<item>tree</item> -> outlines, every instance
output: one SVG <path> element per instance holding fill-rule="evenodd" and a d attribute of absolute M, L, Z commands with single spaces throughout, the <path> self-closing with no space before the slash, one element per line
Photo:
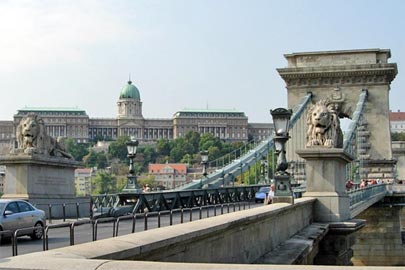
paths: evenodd
<path fill-rule="evenodd" d="M 165 139 L 159 139 L 156 145 L 156 149 L 157 155 L 164 156 L 168 156 L 170 155 L 170 151 L 171 149 L 169 140 Z"/>
<path fill-rule="evenodd" d="M 120 137 L 115 141 L 110 144 L 109 149 L 109 155 L 113 158 L 117 158 L 120 160 L 126 160 L 127 156 L 127 148 L 126 144 L 129 140 L 129 137 L 127 136 L 124 136 Z"/>
<path fill-rule="evenodd" d="M 199 146 L 199 150 L 208 150 L 211 146 L 215 146 L 219 148 L 221 151 L 222 147 L 222 143 L 221 140 L 210 133 L 205 133 L 200 136 Z"/>
<path fill-rule="evenodd" d="M 97 168 L 100 169 L 105 169 L 107 166 L 108 162 L 106 154 L 105 154 L 104 151 L 97 153 L 96 156 L 96 160 Z"/>
<path fill-rule="evenodd" d="M 140 148 L 140 153 L 143 153 L 143 168 L 147 168 L 149 163 L 155 163 L 157 154 L 156 153 L 155 149 L 148 145 L 141 149 Z"/>
<path fill-rule="evenodd" d="M 221 153 L 218 147 L 214 146 L 212 146 L 208 148 L 209 156 L 209 160 L 211 161 L 216 159 L 220 157 L 221 155 Z"/>
<path fill-rule="evenodd" d="M 394 141 L 405 141 L 405 133 L 403 132 L 394 132 L 392 133 L 391 134 L 391 140 Z"/>
<path fill-rule="evenodd" d="M 96 194 L 115 193 L 117 189 L 116 184 L 116 179 L 110 174 L 104 171 L 99 171 L 96 176 L 96 177 L 92 179 L 93 192 L 91 193 Z"/>
<path fill-rule="evenodd" d="M 64 142 L 66 150 L 73 156 L 76 161 L 82 161 L 84 156 L 90 153 L 88 149 L 90 145 L 87 143 L 78 143 L 72 138 L 66 138 L 66 139 Z"/>
<path fill-rule="evenodd" d="M 197 153 L 199 150 L 200 134 L 200 133 L 194 131 L 190 131 L 186 133 L 185 138 L 186 142 L 193 148 L 188 152 L 190 154 Z"/>
<path fill-rule="evenodd" d="M 91 150 L 87 155 L 83 157 L 83 161 L 86 167 L 96 167 L 100 169 L 103 169 L 107 167 L 108 163 L 108 161 L 105 153 L 104 152 L 104 151 L 98 153 L 93 150 Z"/>

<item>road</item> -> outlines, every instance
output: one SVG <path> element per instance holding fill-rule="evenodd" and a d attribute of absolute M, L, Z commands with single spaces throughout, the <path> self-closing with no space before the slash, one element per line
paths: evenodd
<path fill-rule="evenodd" d="M 49 241 L 48 244 L 48 249 L 53 249 L 70 245 L 70 231 L 68 226 L 63 228 L 57 228 L 49 229 L 48 234 Z M 41 251 L 43 251 L 43 239 L 39 240 L 31 240 L 29 236 L 18 237 L 17 246 L 17 253 L 18 255 Z M 93 241 L 93 229 L 91 223 L 87 223 L 75 227 L 74 234 L 74 245 Z M 148 215 L 146 225 L 144 215 L 139 216 L 135 221 L 135 232 L 145 231 L 145 226 L 147 230 L 158 228 L 158 216 L 155 214 Z M 101 223 L 97 224 L 97 240 L 109 238 L 113 236 L 114 222 L 109 222 L 107 223 Z M 212 207 L 201 210 L 201 214 L 198 209 L 193 210 L 191 217 L 192 221 L 200 219 L 200 213 L 202 218 L 209 218 L 221 214 L 221 208 L 217 206 L 216 210 Z M 119 223 L 118 236 L 132 233 L 132 220 L 121 220 Z M 4 258 L 12 256 L 12 246 L 11 241 L 1 244 L 0 247 L 0 258 Z M 160 220 L 160 226 L 162 227 L 170 225 L 170 216 L 168 213 L 164 214 L 162 212 Z M 181 211 L 177 211 L 173 213 L 172 222 L 173 225 L 181 223 Z M 190 222 L 190 210 L 185 209 L 183 212 L 183 223 Z M 262 206 L 262 204 L 250 204 L 250 208 Z M 222 210 L 224 214 L 228 213 L 228 207 L 226 205 Z M 63 223 L 63 220 L 53 221 L 53 224 L 58 224 Z M 230 204 L 229 212 L 234 212 L 234 207 Z M 235 211 L 239 211 L 239 206 L 235 205 Z M 249 205 L 245 205 L 246 209 L 249 209 Z M 240 210 L 244 210 L 242 205 Z"/>

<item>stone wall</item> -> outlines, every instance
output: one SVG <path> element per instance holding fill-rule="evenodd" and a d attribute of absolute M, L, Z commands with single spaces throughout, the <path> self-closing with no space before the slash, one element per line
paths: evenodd
<path fill-rule="evenodd" d="M 376 203 L 355 218 L 366 219 L 366 226 L 359 231 L 355 233 L 356 238 L 354 247 L 352 247 L 354 254 L 352 261 L 356 266 L 366 265 L 381 266 L 405 266 L 405 246 L 402 242 L 401 237 L 401 228 L 400 219 L 401 207 L 397 206 L 390 207 L 389 204 Z"/>
<path fill-rule="evenodd" d="M 35 261 L 48 262 L 64 259 L 72 259 L 69 263 L 65 261 L 64 266 L 70 263 L 71 269 L 85 269 L 84 259 L 89 265 L 98 260 L 126 260 L 195 263 L 237 263 L 244 264 L 254 262 L 264 254 L 274 249 L 310 224 L 312 220 L 312 209 L 315 198 L 297 199 L 294 205 L 283 203 L 275 204 L 227 214 L 177 225 L 122 236 L 103 240 L 36 253 L 34 262 L 31 254 L 0 260 L 0 268 L 13 269 L 13 268 L 26 269 L 35 265 Z M 55 268 L 50 267 L 46 269 L 60 269 L 55 264 Z M 77 264 L 84 263 L 82 268 Z M 139 269 L 135 267 L 126 269 Z M 257 265 L 256 269 L 262 268 Z"/>

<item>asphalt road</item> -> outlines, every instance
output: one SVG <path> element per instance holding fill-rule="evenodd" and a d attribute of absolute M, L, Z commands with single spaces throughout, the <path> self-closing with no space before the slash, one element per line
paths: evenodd
<path fill-rule="evenodd" d="M 53 249 L 70 245 L 70 231 L 68 226 L 63 228 L 53 228 L 48 230 L 48 249 Z M 17 246 L 17 255 L 43 251 L 43 239 L 39 240 L 31 240 L 31 238 L 27 236 L 18 237 Z M 74 235 L 74 245 L 93 241 L 93 226 L 89 223 L 75 226 Z M 158 216 L 155 214 L 148 215 L 146 225 L 144 216 L 139 216 L 135 221 L 135 232 L 139 232 L 145 230 L 145 225 L 148 230 L 158 228 Z M 113 222 L 97 223 L 97 240 L 113 237 L 113 230 L 114 226 Z M 118 236 L 132 233 L 132 228 L 133 224 L 132 220 L 120 220 L 118 227 Z M 0 247 L 0 258 L 4 258 L 12 256 L 12 246 L 11 241 L 1 244 Z M 202 209 L 201 218 L 207 218 L 215 216 L 215 212 L 213 208 Z M 170 225 L 170 214 L 162 214 L 160 220 L 160 226 L 162 227 Z M 173 225 L 181 223 L 181 212 L 179 211 L 173 213 L 172 222 Z M 183 223 L 190 222 L 190 210 L 184 210 L 183 215 Z M 192 211 L 191 220 L 196 220 L 200 219 L 200 211 L 197 209 Z M 216 215 L 220 215 L 221 211 L 220 207 L 216 207 Z M 251 208 L 262 206 L 262 204 L 250 204 Z M 53 221 L 52 224 L 59 224 L 64 222 L 61 220 Z M 228 213 L 228 209 L 226 205 L 223 209 L 224 214 Z M 229 213 L 234 211 L 232 204 L 229 208 Z M 238 204 L 235 207 L 235 211 L 239 210 Z M 248 205 L 246 205 L 246 209 L 248 209 Z M 241 206 L 241 210 L 243 210 L 243 206 Z"/>

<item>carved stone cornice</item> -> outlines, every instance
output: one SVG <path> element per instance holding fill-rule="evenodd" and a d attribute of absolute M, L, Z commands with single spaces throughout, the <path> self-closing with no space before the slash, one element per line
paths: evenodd
<path fill-rule="evenodd" d="M 397 64 L 376 64 L 374 65 L 358 65 L 341 67 L 343 66 L 336 66 L 313 68 L 315 67 L 307 68 L 279 68 L 277 70 L 286 83 L 288 87 L 328 87 L 338 85 L 342 86 L 357 85 L 363 85 L 390 84 L 397 74 Z"/>

